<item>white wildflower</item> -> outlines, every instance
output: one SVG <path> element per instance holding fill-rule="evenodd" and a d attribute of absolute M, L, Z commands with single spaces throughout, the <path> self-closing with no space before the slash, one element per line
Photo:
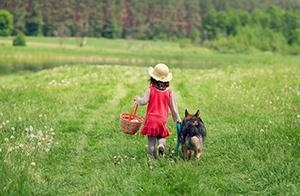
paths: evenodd
<path fill-rule="evenodd" d="M 300 115 L 298 113 L 297 118 L 300 118 Z"/>
<path fill-rule="evenodd" d="M 36 166 L 36 163 L 35 162 L 31 162 L 31 166 Z"/>
<path fill-rule="evenodd" d="M 6 124 L 7 124 L 11 121 L 8 120 L 6 120 Z"/>
<path fill-rule="evenodd" d="M 11 127 L 11 130 L 14 131 L 15 131 L 15 127 Z"/>
<path fill-rule="evenodd" d="M 22 118 L 20 117 L 17 118 L 19 119 L 17 120 L 22 121 Z"/>
<path fill-rule="evenodd" d="M 14 148 L 13 147 L 9 147 L 8 150 L 8 152 L 12 152 Z"/>
<path fill-rule="evenodd" d="M 8 138 L 4 138 L 4 141 L 7 142 L 10 140 Z"/>
<path fill-rule="evenodd" d="M 29 129 L 31 133 L 33 131 L 33 127 L 30 125 Z"/>
<path fill-rule="evenodd" d="M 0 147 L 0 152 L 2 152 L 2 149 Z"/>
<path fill-rule="evenodd" d="M 40 130 L 39 129 L 37 133 L 38 135 L 39 136 L 43 136 L 43 132 Z"/>
<path fill-rule="evenodd" d="M 13 134 L 12 136 L 11 134 L 10 139 L 14 139 L 15 138 Z"/>
<path fill-rule="evenodd" d="M 39 118 L 42 118 L 43 115 L 41 114 L 39 114 Z"/>

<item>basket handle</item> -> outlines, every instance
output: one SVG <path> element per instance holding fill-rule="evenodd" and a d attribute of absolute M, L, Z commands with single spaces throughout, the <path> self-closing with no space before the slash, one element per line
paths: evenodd
<path fill-rule="evenodd" d="M 138 108 L 138 104 L 136 103 L 134 103 L 132 115 L 136 115 L 137 110 Z"/>

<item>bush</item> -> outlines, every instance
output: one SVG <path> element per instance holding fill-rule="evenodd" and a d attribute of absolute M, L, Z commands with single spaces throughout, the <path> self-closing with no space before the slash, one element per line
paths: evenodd
<path fill-rule="evenodd" d="M 13 46 L 26 46 L 26 42 L 24 34 L 21 32 L 19 32 L 13 40 Z"/>
<path fill-rule="evenodd" d="M 9 36 L 11 33 L 13 29 L 13 16 L 10 12 L 6 10 L 1 10 L 0 8 L 0 36 Z"/>

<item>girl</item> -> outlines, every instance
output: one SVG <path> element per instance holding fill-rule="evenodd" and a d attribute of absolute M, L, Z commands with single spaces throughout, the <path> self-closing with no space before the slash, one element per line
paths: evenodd
<path fill-rule="evenodd" d="M 170 108 L 174 122 L 180 122 L 181 120 L 179 115 L 178 110 L 173 91 L 169 87 L 169 83 L 172 79 L 172 73 L 169 72 L 169 68 L 164 64 L 158 64 L 154 67 L 148 67 L 148 73 L 150 77 L 150 86 L 146 91 L 144 97 L 135 97 L 136 104 L 140 105 L 144 105 L 148 104 L 146 114 L 145 122 L 143 127 L 141 133 L 148 136 L 148 154 L 156 157 L 157 152 L 156 148 L 156 144 L 158 141 L 158 152 L 161 157 L 164 153 L 164 147 L 166 143 L 166 137 L 170 135 L 170 133 L 167 127 L 168 112 Z"/>

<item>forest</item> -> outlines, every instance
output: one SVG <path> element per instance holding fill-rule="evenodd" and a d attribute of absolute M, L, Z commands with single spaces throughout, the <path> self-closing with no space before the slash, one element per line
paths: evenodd
<path fill-rule="evenodd" d="M 300 36 L 300 2 L 296 0 L 178 0 L 90 0 L 83 1 L 79 0 L 50 0 L 46 1 L 34 0 L 0 0 L 0 36 L 15 35 L 20 31 L 28 36 L 85 37 L 96 37 L 151 40 L 183 40 L 225 52 L 269 51 L 287 54 L 299 54 Z M 8 25 L 11 28 L 3 28 Z M 12 21 L 10 26 L 8 21 Z"/>

